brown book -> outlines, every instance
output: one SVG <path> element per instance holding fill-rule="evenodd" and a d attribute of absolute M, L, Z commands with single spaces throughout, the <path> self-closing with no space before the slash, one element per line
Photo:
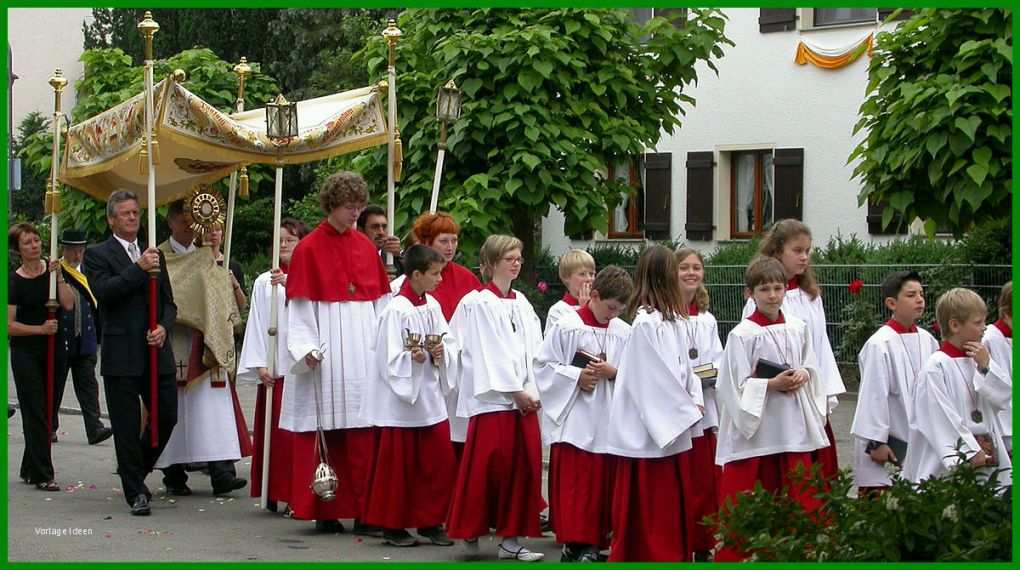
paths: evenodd
<path fill-rule="evenodd" d="M 583 350 L 578 350 L 575 354 L 570 365 L 584 369 L 589 363 L 601 361 L 598 357 Z"/>

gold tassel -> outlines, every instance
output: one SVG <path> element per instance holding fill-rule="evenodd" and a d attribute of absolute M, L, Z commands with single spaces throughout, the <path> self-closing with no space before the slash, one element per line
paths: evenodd
<path fill-rule="evenodd" d="M 48 215 L 53 213 L 52 210 L 52 184 L 50 180 L 46 180 L 46 191 L 44 195 L 44 213 Z"/>
<path fill-rule="evenodd" d="M 143 137 L 141 146 L 138 157 L 138 173 L 141 177 L 147 175 L 148 169 L 148 154 L 146 146 L 144 137 Z"/>
<path fill-rule="evenodd" d="M 61 196 L 59 190 L 52 192 L 51 205 L 51 213 L 55 214 L 59 214 L 62 210 L 61 205 Z"/>
<path fill-rule="evenodd" d="M 151 147 L 152 153 L 152 164 L 155 166 L 160 163 L 160 157 L 159 144 L 157 138 L 157 134 L 153 132 L 152 139 Z"/>
<path fill-rule="evenodd" d="M 242 167 L 240 173 L 239 194 L 241 198 L 246 199 L 249 197 L 249 178 L 246 167 Z"/>
<path fill-rule="evenodd" d="M 401 181 L 402 173 L 402 159 L 403 161 L 402 142 L 400 136 L 399 129 L 395 129 L 394 166 L 393 164 L 394 174 L 394 180 L 398 182 Z"/>

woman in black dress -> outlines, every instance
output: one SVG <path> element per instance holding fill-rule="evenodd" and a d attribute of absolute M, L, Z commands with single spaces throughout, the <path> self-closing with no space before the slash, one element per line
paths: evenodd
<path fill-rule="evenodd" d="M 58 320 L 47 318 L 46 304 L 49 293 L 49 272 L 57 271 L 59 310 L 73 310 L 74 296 L 70 286 L 64 282 L 58 261 L 45 262 L 42 256 L 42 242 L 36 229 L 28 223 L 18 223 L 9 230 L 9 249 L 20 257 L 21 265 L 9 275 L 8 326 L 11 361 L 22 418 L 25 448 L 20 471 L 21 478 L 41 490 L 57 492 L 60 488 L 54 480 L 54 471 L 50 449 L 50 436 L 46 424 L 46 388 L 47 336 L 58 334 Z M 55 379 L 65 377 L 66 340 L 58 336 L 56 344 Z M 54 402 L 54 414 L 60 404 Z"/>

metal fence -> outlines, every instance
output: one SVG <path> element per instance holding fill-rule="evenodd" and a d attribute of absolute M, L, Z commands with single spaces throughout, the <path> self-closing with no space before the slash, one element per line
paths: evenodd
<path fill-rule="evenodd" d="M 829 338 L 840 364 L 856 366 L 856 343 L 850 342 L 842 351 L 849 317 L 847 306 L 857 310 L 862 309 L 874 317 L 869 333 L 875 331 L 887 314 L 880 291 L 881 282 L 892 272 L 902 270 L 915 270 L 922 276 L 927 306 L 922 324 L 930 329 L 934 319 L 934 306 L 938 297 L 951 287 L 967 287 L 977 292 L 988 304 L 991 318 L 996 316 L 996 303 L 1001 287 L 1011 279 L 1012 265 L 941 265 L 925 264 L 903 265 L 869 265 L 812 265 L 822 291 Z M 744 265 L 707 265 L 706 270 L 706 284 L 711 300 L 711 310 L 719 322 L 719 332 L 723 341 L 734 326 L 739 322 L 746 299 L 744 295 Z M 545 297 L 553 302 L 563 293 L 563 287 L 555 273 L 555 268 L 540 268 L 539 278 L 545 280 L 550 287 Z M 850 292 L 849 284 L 856 279 L 863 279 L 864 285 L 856 296 Z M 634 267 L 624 267 L 633 274 Z M 545 314 L 541 307 L 536 307 L 540 314 Z"/>

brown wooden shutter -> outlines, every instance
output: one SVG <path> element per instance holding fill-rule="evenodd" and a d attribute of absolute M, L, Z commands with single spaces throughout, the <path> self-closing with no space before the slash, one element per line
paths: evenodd
<path fill-rule="evenodd" d="M 766 33 L 788 31 L 795 30 L 797 17 L 796 8 L 784 8 L 774 9 L 760 8 L 759 29 L 760 33 Z"/>
<path fill-rule="evenodd" d="M 882 223 L 883 214 L 888 205 L 884 202 L 873 203 L 869 197 L 866 221 L 867 220 L 869 234 L 878 235 L 884 235 L 907 234 L 907 224 L 904 223 L 901 216 L 894 214 L 892 219 L 888 228 L 883 228 Z"/>
<path fill-rule="evenodd" d="M 878 18 L 880 22 L 883 22 L 890 14 L 896 10 L 896 8 L 878 8 Z M 899 15 L 895 19 L 895 21 L 899 21 L 908 19 L 914 15 L 914 11 L 909 9 L 903 9 Z"/>
<path fill-rule="evenodd" d="M 645 179 L 644 198 L 644 228 L 646 236 L 651 239 L 670 239 L 671 197 L 671 153 L 644 154 Z"/>
<path fill-rule="evenodd" d="M 804 149 L 800 148 L 792 149 L 776 149 L 774 153 L 774 182 L 775 188 L 774 217 L 776 221 L 786 218 L 803 219 L 803 177 Z"/>
<path fill-rule="evenodd" d="M 713 211 L 714 189 L 713 170 L 715 165 L 713 151 L 705 152 L 688 152 L 686 164 L 687 174 L 687 218 L 685 229 L 687 240 L 704 241 L 709 241 L 713 239 Z"/>

